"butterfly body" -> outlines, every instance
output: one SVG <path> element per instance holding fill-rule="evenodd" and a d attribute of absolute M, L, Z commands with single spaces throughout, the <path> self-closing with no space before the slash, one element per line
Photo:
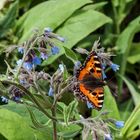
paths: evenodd
<path fill-rule="evenodd" d="M 75 92 L 79 93 L 78 94 L 82 99 L 82 100 L 90 102 L 94 107 L 95 109 L 99 110 L 101 109 L 103 105 L 104 95 L 104 90 L 103 85 L 104 87 L 106 83 L 105 82 L 103 79 L 102 72 L 102 68 L 100 60 L 96 52 L 94 51 L 92 51 L 88 56 L 83 65 L 84 66 L 81 66 L 79 70 L 77 70 L 76 76 L 78 84 L 77 84 Z"/>

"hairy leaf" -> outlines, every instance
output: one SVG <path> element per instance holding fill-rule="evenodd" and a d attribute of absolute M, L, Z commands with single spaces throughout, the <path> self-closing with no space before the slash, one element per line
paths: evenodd
<path fill-rule="evenodd" d="M 69 17 L 78 9 L 86 4 L 92 2 L 89 0 L 67 0 L 67 2 L 64 0 L 54 0 L 52 1 L 47 1 L 40 4 L 36 6 L 24 14 L 23 17 L 21 17 L 17 24 L 17 33 L 18 37 L 22 32 L 22 36 L 19 41 L 20 42 L 22 42 L 26 40 L 32 34 L 33 30 L 37 29 L 38 28 L 42 30 L 43 28 L 48 27 L 52 28 L 53 29 L 57 28 L 61 24 Z"/>
<path fill-rule="evenodd" d="M 7 110 L 5 109 L 0 109 L 0 132 L 3 136 L 9 140 L 14 140 L 18 139 L 23 140 L 28 140 L 26 139 L 34 140 L 35 138 L 35 136 L 33 132 L 33 129 L 29 127 L 29 126 L 22 117 L 15 113 Z"/>
<path fill-rule="evenodd" d="M 70 49 L 80 41 L 92 32 L 99 28 L 105 24 L 111 22 L 111 19 L 103 14 L 99 12 L 93 10 L 83 11 L 79 10 L 78 12 L 74 14 L 71 18 L 67 20 L 63 26 L 64 27 L 59 28 L 57 32 L 58 34 L 62 35 L 67 38 L 65 39 L 67 40 L 64 45 L 65 46 Z M 64 53 L 64 49 L 61 49 L 61 52 L 57 55 L 51 57 L 46 61 L 43 64 L 43 65 L 50 64 L 55 60 L 61 55 Z"/>

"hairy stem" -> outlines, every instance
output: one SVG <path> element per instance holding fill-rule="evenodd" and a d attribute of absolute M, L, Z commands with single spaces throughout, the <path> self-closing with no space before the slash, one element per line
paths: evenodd
<path fill-rule="evenodd" d="M 52 120 L 53 122 L 53 140 L 57 140 L 57 134 L 56 121 Z M 52 109 L 52 115 L 55 119 L 56 117 L 56 104 L 55 104 Z"/>
<path fill-rule="evenodd" d="M 22 67 L 26 57 L 30 51 L 35 45 L 38 39 L 38 35 L 35 39 L 34 36 L 31 40 L 26 43 L 26 45 L 22 59 L 22 61 L 17 70 L 17 72 L 15 76 L 15 79 L 18 79 L 18 76 L 20 72 L 20 70 Z M 33 42 L 32 43 L 32 41 L 33 41 Z"/>
<path fill-rule="evenodd" d="M 54 121 L 57 121 L 57 119 L 50 115 L 44 108 L 40 103 L 40 102 L 37 101 L 37 100 L 31 92 L 21 85 L 12 81 L 2 80 L 1 81 L 2 83 L 7 84 L 14 85 L 15 86 L 21 90 L 31 99 L 33 103 L 35 103 L 42 112 L 49 118 Z"/>

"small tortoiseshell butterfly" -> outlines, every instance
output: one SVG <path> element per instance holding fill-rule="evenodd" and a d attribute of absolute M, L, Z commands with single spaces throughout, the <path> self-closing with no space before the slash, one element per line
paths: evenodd
<path fill-rule="evenodd" d="M 102 67 L 100 59 L 95 51 L 92 51 L 88 56 L 85 61 L 83 65 L 76 71 L 76 78 L 78 83 L 75 88 L 75 90 L 76 94 L 80 96 L 84 101 L 87 101 L 92 104 L 95 109 L 100 110 L 102 108 L 104 99 L 104 90 L 103 86 L 105 86 L 105 81 L 103 80 Z"/>

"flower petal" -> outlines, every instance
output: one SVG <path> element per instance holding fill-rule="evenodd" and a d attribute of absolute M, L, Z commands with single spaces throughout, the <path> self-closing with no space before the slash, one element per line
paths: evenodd
<path fill-rule="evenodd" d="M 31 62 L 25 62 L 24 61 L 23 66 L 26 70 L 32 70 L 33 66 Z"/>
<path fill-rule="evenodd" d="M 102 70 L 103 79 L 106 79 L 107 77 L 104 71 Z"/>
<path fill-rule="evenodd" d="M 82 65 L 80 61 L 76 61 L 74 64 L 74 69 L 79 69 L 81 66 Z"/>
<path fill-rule="evenodd" d="M 121 128 L 124 127 L 124 121 L 116 121 L 115 124 L 117 128 Z"/>
<path fill-rule="evenodd" d="M 33 64 L 36 65 L 40 65 L 41 63 L 41 58 L 40 58 L 36 56 L 35 56 L 32 61 Z"/>
<path fill-rule="evenodd" d="M 46 53 L 42 53 L 41 51 L 41 56 L 40 56 L 43 60 L 48 59 L 48 55 Z"/>
<path fill-rule="evenodd" d="M 59 41 L 64 42 L 65 42 L 65 38 L 59 36 L 56 37 Z"/>
<path fill-rule="evenodd" d="M 52 32 L 52 29 L 50 27 L 46 27 L 45 29 L 44 27 L 44 32 Z"/>
<path fill-rule="evenodd" d="M 22 62 L 22 59 L 20 59 L 16 62 L 18 67 L 19 66 L 20 66 Z"/>
<path fill-rule="evenodd" d="M 53 55 L 60 53 L 59 52 L 59 48 L 56 46 L 52 47 L 51 46 L 51 51 Z"/>
<path fill-rule="evenodd" d="M 112 70 L 116 72 L 118 69 L 119 71 L 119 68 L 120 66 L 116 64 L 113 63 L 109 66 L 113 69 Z"/>
<path fill-rule="evenodd" d="M 59 69 L 63 72 L 64 72 L 64 68 L 63 64 L 59 64 Z"/>
<path fill-rule="evenodd" d="M 18 50 L 19 53 L 23 54 L 24 52 L 24 48 L 23 47 L 19 47 Z"/>
<path fill-rule="evenodd" d="M 8 103 L 8 99 L 6 97 L 2 96 L 1 95 L 1 100 L 2 102 L 7 104 Z"/>
<path fill-rule="evenodd" d="M 111 135 L 109 134 L 104 134 L 104 140 L 113 140 Z"/>
<path fill-rule="evenodd" d="M 53 87 L 52 89 L 51 85 L 48 93 L 49 96 L 53 96 L 54 92 Z"/>
<path fill-rule="evenodd" d="M 94 106 L 88 101 L 87 102 L 87 106 L 90 110 L 91 107 L 93 110 Z"/>

